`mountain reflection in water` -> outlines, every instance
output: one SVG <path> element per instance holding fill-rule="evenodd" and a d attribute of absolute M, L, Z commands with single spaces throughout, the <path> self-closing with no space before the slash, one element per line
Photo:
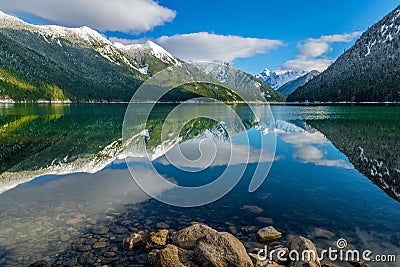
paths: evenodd
<path fill-rule="evenodd" d="M 226 231 L 236 230 L 236 236 L 242 241 L 250 244 L 255 241 L 253 229 L 265 227 L 267 222 L 283 232 L 283 243 L 292 235 L 302 235 L 311 239 L 320 248 L 329 248 L 340 238 L 345 238 L 351 246 L 361 250 L 369 249 L 378 254 L 400 254 L 400 205 L 392 193 L 398 192 L 398 177 L 393 175 L 398 161 L 399 107 L 330 107 L 272 106 L 275 121 L 277 141 L 276 155 L 268 154 L 261 160 L 267 164 L 273 160 L 271 171 L 261 187 L 254 193 L 248 193 L 249 184 L 258 160 L 250 157 L 244 176 L 233 190 L 223 198 L 206 206 L 188 209 L 172 207 L 153 200 L 136 185 L 127 168 L 128 163 L 141 177 L 151 177 L 155 173 L 139 155 L 131 155 L 128 160 L 114 159 L 102 170 L 93 174 L 85 173 L 74 173 L 63 175 L 45 175 L 0 194 L 0 265 L 26 265 L 47 256 L 56 262 L 62 258 L 81 257 L 82 253 L 77 249 L 95 240 L 105 239 L 111 247 L 116 247 L 121 255 L 126 252 L 121 246 L 122 239 L 131 233 L 140 230 L 155 231 L 157 222 L 165 222 L 173 229 L 180 229 L 192 221 L 204 222 L 216 229 Z M 233 165 L 242 165 L 243 135 L 248 134 L 250 141 L 248 149 L 256 154 L 267 131 L 248 113 L 246 132 L 240 132 L 231 140 L 227 139 L 219 122 L 202 120 L 192 121 L 193 128 L 181 134 L 182 140 L 172 147 L 160 147 L 156 138 L 150 139 L 150 150 L 158 155 L 152 162 L 159 173 L 174 183 L 186 186 L 202 185 L 211 181 L 225 170 L 227 161 L 224 156 L 231 144 Z M 46 149 L 38 151 L 36 155 L 23 158 L 24 166 L 28 166 L 29 160 L 39 159 L 30 168 L 49 165 L 56 158 L 61 161 L 70 151 L 81 151 L 75 157 L 91 158 L 109 144 L 120 138 L 120 133 L 114 133 L 112 129 L 120 130 L 117 121 L 123 118 L 123 107 L 108 105 L 71 105 L 62 109 L 58 114 L 71 124 L 46 122 L 40 124 L 46 134 L 45 140 L 52 140 Z M 49 117 L 53 111 L 33 106 L 23 109 L 17 106 L 1 110 L 2 120 L 14 126 L 12 131 L 2 133 L 2 146 L 12 148 L 12 144 L 37 144 L 39 140 L 36 136 L 41 130 L 11 123 L 25 116 Z M 213 161 L 202 160 L 196 161 L 201 153 L 213 148 L 212 140 L 218 147 L 219 153 Z M 135 264 L 140 264 L 141 251 L 119 257 Z M 171 188 L 153 184 L 153 194 L 166 194 Z M 18 170 L 18 164 L 5 172 L 14 172 L 19 177 L 33 169 Z M 375 181 L 381 188 L 369 182 L 378 176 L 371 175 L 374 166 L 383 178 Z M 99 226 L 107 226 L 108 232 L 100 236 L 94 233 Z M 153 113 L 155 119 L 173 107 L 166 107 Z M 86 154 L 83 148 L 87 145 L 93 148 L 95 152 Z M 177 160 L 181 158 L 180 152 L 195 162 Z M 247 110 L 235 105 L 236 110 L 241 110 L 245 119 Z M 150 123 L 155 133 L 159 132 L 157 123 Z M 195 109 L 208 109 L 209 105 L 198 105 Z M 104 146 L 95 149 L 98 140 L 104 142 Z M 55 157 L 51 152 L 53 146 L 60 154 Z M 256 214 L 247 206 L 258 206 Z M 17 151 L 27 151 L 28 147 L 20 146 Z M 73 156 L 67 158 L 67 163 L 73 163 Z M 390 174 L 390 179 L 385 177 L 386 167 Z M 360 157 L 360 146 L 364 151 L 364 157 Z M 22 134 L 33 140 L 21 139 Z M 330 236 L 323 235 L 324 231 L 330 231 Z M 31 125 L 27 119 L 24 125 Z M 82 137 L 88 133 L 88 140 Z M 189 177 L 186 171 L 193 171 Z M 61 133 L 64 138 L 56 138 Z M 175 167 L 168 162 L 173 160 Z"/>

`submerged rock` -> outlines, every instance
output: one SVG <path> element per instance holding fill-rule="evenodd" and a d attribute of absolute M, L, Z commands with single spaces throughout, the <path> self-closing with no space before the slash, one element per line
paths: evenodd
<path fill-rule="evenodd" d="M 269 224 L 273 224 L 274 222 L 272 218 L 262 217 L 257 217 L 256 220 L 262 223 Z"/>
<path fill-rule="evenodd" d="M 316 228 L 318 227 L 314 228 L 313 227 L 314 236 L 317 237 L 323 238 L 330 239 L 334 238 L 336 236 L 335 233 L 332 232 L 321 228 Z"/>
<path fill-rule="evenodd" d="M 77 247 L 77 251 L 82 252 L 87 252 L 91 250 L 92 249 L 91 245 L 82 245 Z"/>
<path fill-rule="evenodd" d="M 300 258 L 296 260 L 292 262 L 291 261 L 290 267 L 321 267 L 321 266 L 316 249 L 315 245 L 308 239 L 301 236 L 291 240 L 290 245 L 290 250 L 292 251 L 296 251 L 298 252 L 300 256 L 303 254 L 303 251 L 307 251 L 312 253 L 305 253 L 307 256 L 303 258 L 303 257 L 298 257 Z"/>
<path fill-rule="evenodd" d="M 103 235 L 108 233 L 109 229 L 108 227 L 104 226 L 97 226 L 95 227 L 94 227 L 92 232 L 97 235 Z"/>
<path fill-rule="evenodd" d="M 66 223 L 68 225 L 74 225 L 79 224 L 83 222 L 83 219 L 81 218 L 75 218 L 73 219 L 67 220 Z"/>
<path fill-rule="evenodd" d="M 217 231 L 210 227 L 206 225 L 202 224 L 194 224 L 190 226 L 178 231 L 178 232 L 172 234 L 171 240 L 173 244 L 181 248 L 186 249 L 190 249 L 188 250 L 194 249 L 196 241 L 210 233 L 216 233 Z"/>
<path fill-rule="evenodd" d="M 208 234 L 197 241 L 194 251 L 195 256 L 196 260 L 201 266 L 220 267 L 228 266 L 249 267 L 253 267 L 253 264 L 242 243 L 231 234 L 226 232 L 214 232 Z"/>
<path fill-rule="evenodd" d="M 68 234 L 61 234 L 60 237 L 60 241 L 62 242 L 66 242 L 70 240 L 71 236 Z"/>
<path fill-rule="evenodd" d="M 266 243 L 275 241 L 281 238 L 282 236 L 283 235 L 272 226 L 270 226 L 258 230 L 257 233 L 257 240 L 261 243 Z"/>
<path fill-rule="evenodd" d="M 43 260 L 38 260 L 40 261 L 37 261 L 29 265 L 29 267 L 43 267 L 47 265 L 47 261 Z"/>
<path fill-rule="evenodd" d="M 113 229 L 112 228 L 112 232 L 115 234 L 120 235 L 118 234 L 123 234 L 127 232 L 127 229 L 123 227 L 117 227 Z"/>
<path fill-rule="evenodd" d="M 243 226 L 242 228 L 241 226 L 241 231 L 244 233 L 255 233 L 257 231 L 257 227 L 255 226 Z"/>
<path fill-rule="evenodd" d="M 249 205 L 245 205 L 241 208 L 243 209 L 251 211 L 249 212 L 258 213 L 262 213 L 263 211 L 263 209 L 257 206 Z"/>
<path fill-rule="evenodd" d="M 170 227 L 170 225 L 164 222 L 160 222 L 156 224 L 156 227 L 160 229 L 169 229 Z"/>
<path fill-rule="evenodd" d="M 99 241 L 99 242 L 94 243 L 92 247 L 94 249 L 103 248 L 107 246 L 107 242 L 103 241 Z"/>
<path fill-rule="evenodd" d="M 236 227 L 232 225 L 228 227 L 229 231 L 233 234 L 236 235 L 238 232 Z"/>

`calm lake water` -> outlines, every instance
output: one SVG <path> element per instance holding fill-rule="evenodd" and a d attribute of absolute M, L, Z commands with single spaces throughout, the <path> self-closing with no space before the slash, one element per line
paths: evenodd
<path fill-rule="evenodd" d="M 179 229 L 194 221 L 203 222 L 217 229 L 232 232 L 249 248 L 256 246 L 255 231 L 270 224 L 283 233 L 283 244 L 296 234 L 310 238 L 320 249 L 336 248 L 336 240 L 346 238 L 350 248 L 373 251 L 375 255 L 394 254 L 400 259 L 400 113 L 400 107 L 386 106 L 278 106 L 256 105 L 252 108 L 263 116 L 261 122 L 243 105 L 230 106 L 242 119 L 245 130 L 227 122 L 232 115 L 212 104 L 191 104 L 184 108 L 179 116 L 185 121 L 188 114 L 219 114 L 224 122 L 201 118 L 187 123 L 183 129 L 175 127 L 174 121 L 169 127 L 180 129 L 179 138 L 163 141 L 158 136 L 165 117 L 175 106 L 162 104 L 156 108 L 145 126 L 148 131 L 144 136 L 153 159 L 154 170 L 143 159 L 140 151 L 135 155 L 125 153 L 121 134 L 126 104 L 40 105 L 0 105 L 0 266 L 22 266 L 44 258 L 54 265 L 88 265 L 105 264 L 112 265 L 145 264 L 144 251 L 127 252 L 122 246 L 122 239 L 138 230 L 155 231 L 158 223 L 163 221 L 171 229 Z M 215 202 L 195 208 L 182 208 L 164 204 L 150 197 L 139 188 L 130 175 L 129 169 L 142 179 L 151 178 L 156 171 L 177 184 L 185 186 L 200 186 L 214 180 L 227 169 L 227 156 L 234 168 L 240 168 L 248 160 L 243 177 L 232 191 Z M 249 184 L 260 157 L 242 157 L 243 148 L 248 147 L 250 155 L 259 153 L 262 143 L 267 152 L 261 159 L 261 164 L 272 165 L 267 178 L 255 192 L 249 193 Z M 177 155 L 176 146 L 167 152 L 169 145 L 178 144 L 187 158 L 194 160 L 208 150 L 207 140 L 211 140 L 218 151 L 214 161 L 208 162 L 197 161 L 197 167 L 175 160 L 176 165 L 170 164 Z M 152 194 L 165 195 L 172 189 L 155 183 Z M 399 263 L 371 263 L 370 266 L 399 266 Z M 105 247 L 91 249 L 92 244 L 105 241 Z M 276 136 L 276 153 L 272 154 L 275 142 L 271 136 Z M 269 108 L 275 120 L 271 126 Z M 204 151 L 199 151 L 198 144 L 205 144 Z M 140 105 L 136 116 L 141 115 Z M 224 149 L 228 143 L 231 151 Z M 229 137 L 228 131 L 236 134 Z M 200 165 L 202 170 L 195 171 Z"/>

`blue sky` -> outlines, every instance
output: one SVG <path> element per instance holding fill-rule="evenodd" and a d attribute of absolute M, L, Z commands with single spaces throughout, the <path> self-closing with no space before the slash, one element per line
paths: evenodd
<path fill-rule="evenodd" d="M 205 0 L 161 0 L 157 2 L 150 0 L 100 0 L 94 1 L 86 0 L 53 0 L 13 0 L 0 2 L 0 9 L 33 23 L 52 23 L 74 27 L 86 25 L 100 31 L 113 41 L 128 43 L 143 42 L 149 39 L 161 45 L 174 54 L 186 60 L 209 60 L 218 59 L 232 62 L 234 66 L 253 74 L 260 72 L 266 67 L 272 70 L 303 69 L 323 69 L 346 49 L 350 47 L 362 32 L 382 18 L 400 3 L 393 0 L 369 0 L 281 1 L 249 0 L 245 1 Z"/>

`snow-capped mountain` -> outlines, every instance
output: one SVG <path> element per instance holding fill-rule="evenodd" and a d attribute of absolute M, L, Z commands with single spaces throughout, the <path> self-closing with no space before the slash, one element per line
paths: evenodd
<path fill-rule="evenodd" d="M 119 43 L 113 43 L 100 33 L 88 27 L 70 28 L 54 25 L 35 25 L 27 23 L 20 19 L 6 14 L 0 11 L 0 89 L 0 101 L 36 101 L 41 100 L 64 101 L 129 101 L 136 89 L 153 75 L 173 65 L 179 65 L 185 62 L 172 55 L 160 46 L 150 41 L 143 44 L 126 45 Z M 183 89 L 171 95 L 170 101 L 177 101 L 197 96 L 216 97 L 222 101 L 238 101 L 237 96 L 224 88 L 219 88 L 216 94 L 215 88 L 203 83 L 185 85 Z M 283 101 L 284 97 L 276 92 L 268 93 L 268 86 L 251 77 L 253 83 L 259 85 L 261 89 L 266 88 L 263 92 L 269 101 Z"/>
<path fill-rule="evenodd" d="M 129 53 L 133 53 L 137 51 L 148 51 L 149 53 L 165 62 L 165 63 L 178 64 L 181 62 L 178 60 L 172 55 L 163 48 L 155 43 L 151 41 L 148 41 L 144 44 L 140 44 L 124 45 L 120 43 L 114 43 L 114 47 L 115 46 L 120 49 Z"/>
<path fill-rule="evenodd" d="M 290 95 L 292 93 L 298 88 L 301 86 L 305 85 L 305 84 L 313 79 L 320 74 L 320 72 L 316 70 L 314 70 L 294 80 L 290 81 L 279 87 L 277 91 L 281 93 L 286 96 Z"/>
<path fill-rule="evenodd" d="M 149 56 L 149 55 L 159 59 L 166 64 L 179 64 L 180 61 L 165 50 L 165 49 L 150 41 L 144 44 L 125 45 L 118 43 L 114 43 L 114 44 L 98 32 L 86 26 L 78 28 L 70 28 L 54 25 L 33 25 L 25 22 L 18 18 L 8 15 L 1 11 L 0 12 L 0 28 L 4 28 L 18 30 L 25 30 L 40 34 L 47 43 L 56 43 L 60 46 L 62 46 L 62 40 L 66 40 L 72 43 L 96 50 L 98 53 L 111 62 L 128 66 L 147 75 L 147 70 L 150 68 L 148 63 L 146 67 L 143 61 Z"/>
<path fill-rule="evenodd" d="M 124 45 L 120 43 L 113 43 L 98 32 L 88 27 L 68 28 L 55 25 L 32 25 L 0 11 L 0 89 L 0 101 L 36 101 L 41 100 L 64 101 L 129 101 L 135 91 L 142 83 L 161 70 L 174 65 L 181 65 L 183 61 L 175 57 L 158 45 L 150 41 L 143 44 Z M 214 96 L 215 92 L 206 85 L 196 84 L 198 85 L 186 85 L 184 90 L 177 92 L 170 101 L 178 101 L 179 99 L 195 95 L 209 97 Z M 226 91 L 222 90 L 217 93 L 220 100 L 235 101 Z"/>
<path fill-rule="evenodd" d="M 301 87 L 288 97 L 288 101 L 340 101 L 363 102 L 370 102 L 385 101 L 396 102 L 400 101 L 400 47 L 400 6 L 399 6 L 381 20 L 364 32 L 356 43 L 335 61 L 329 68 L 309 82 Z"/>
<path fill-rule="evenodd" d="M 176 58 L 168 52 L 163 48 L 152 41 L 148 41 L 144 44 L 139 44 L 125 45 L 117 42 L 112 45 L 122 51 L 132 59 L 133 59 L 136 67 L 138 67 L 139 71 L 144 74 L 152 74 L 149 71 L 149 55 L 159 59 L 164 63 L 168 65 L 179 65 L 182 61 Z M 158 68 L 155 72 L 159 71 Z"/>
<path fill-rule="evenodd" d="M 254 76 L 276 90 L 280 88 L 284 84 L 297 79 L 298 78 L 308 73 L 305 71 L 292 70 L 282 71 L 274 71 L 276 72 L 270 71 L 267 67 L 264 71 Z"/>
<path fill-rule="evenodd" d="M 239 71 L 234 71 L 230 64 L 226 62 L 196 62 L 195 65 L 201 70 L 207 74 L 217 79 L 217 80 L 231 88 L 235 88 L 235 90 L 239 91 L 252 99 L 272 101 L 284 101 L 284 96 L 274 90 L 262 82 L 251 75 L 247 73 Z"/>

